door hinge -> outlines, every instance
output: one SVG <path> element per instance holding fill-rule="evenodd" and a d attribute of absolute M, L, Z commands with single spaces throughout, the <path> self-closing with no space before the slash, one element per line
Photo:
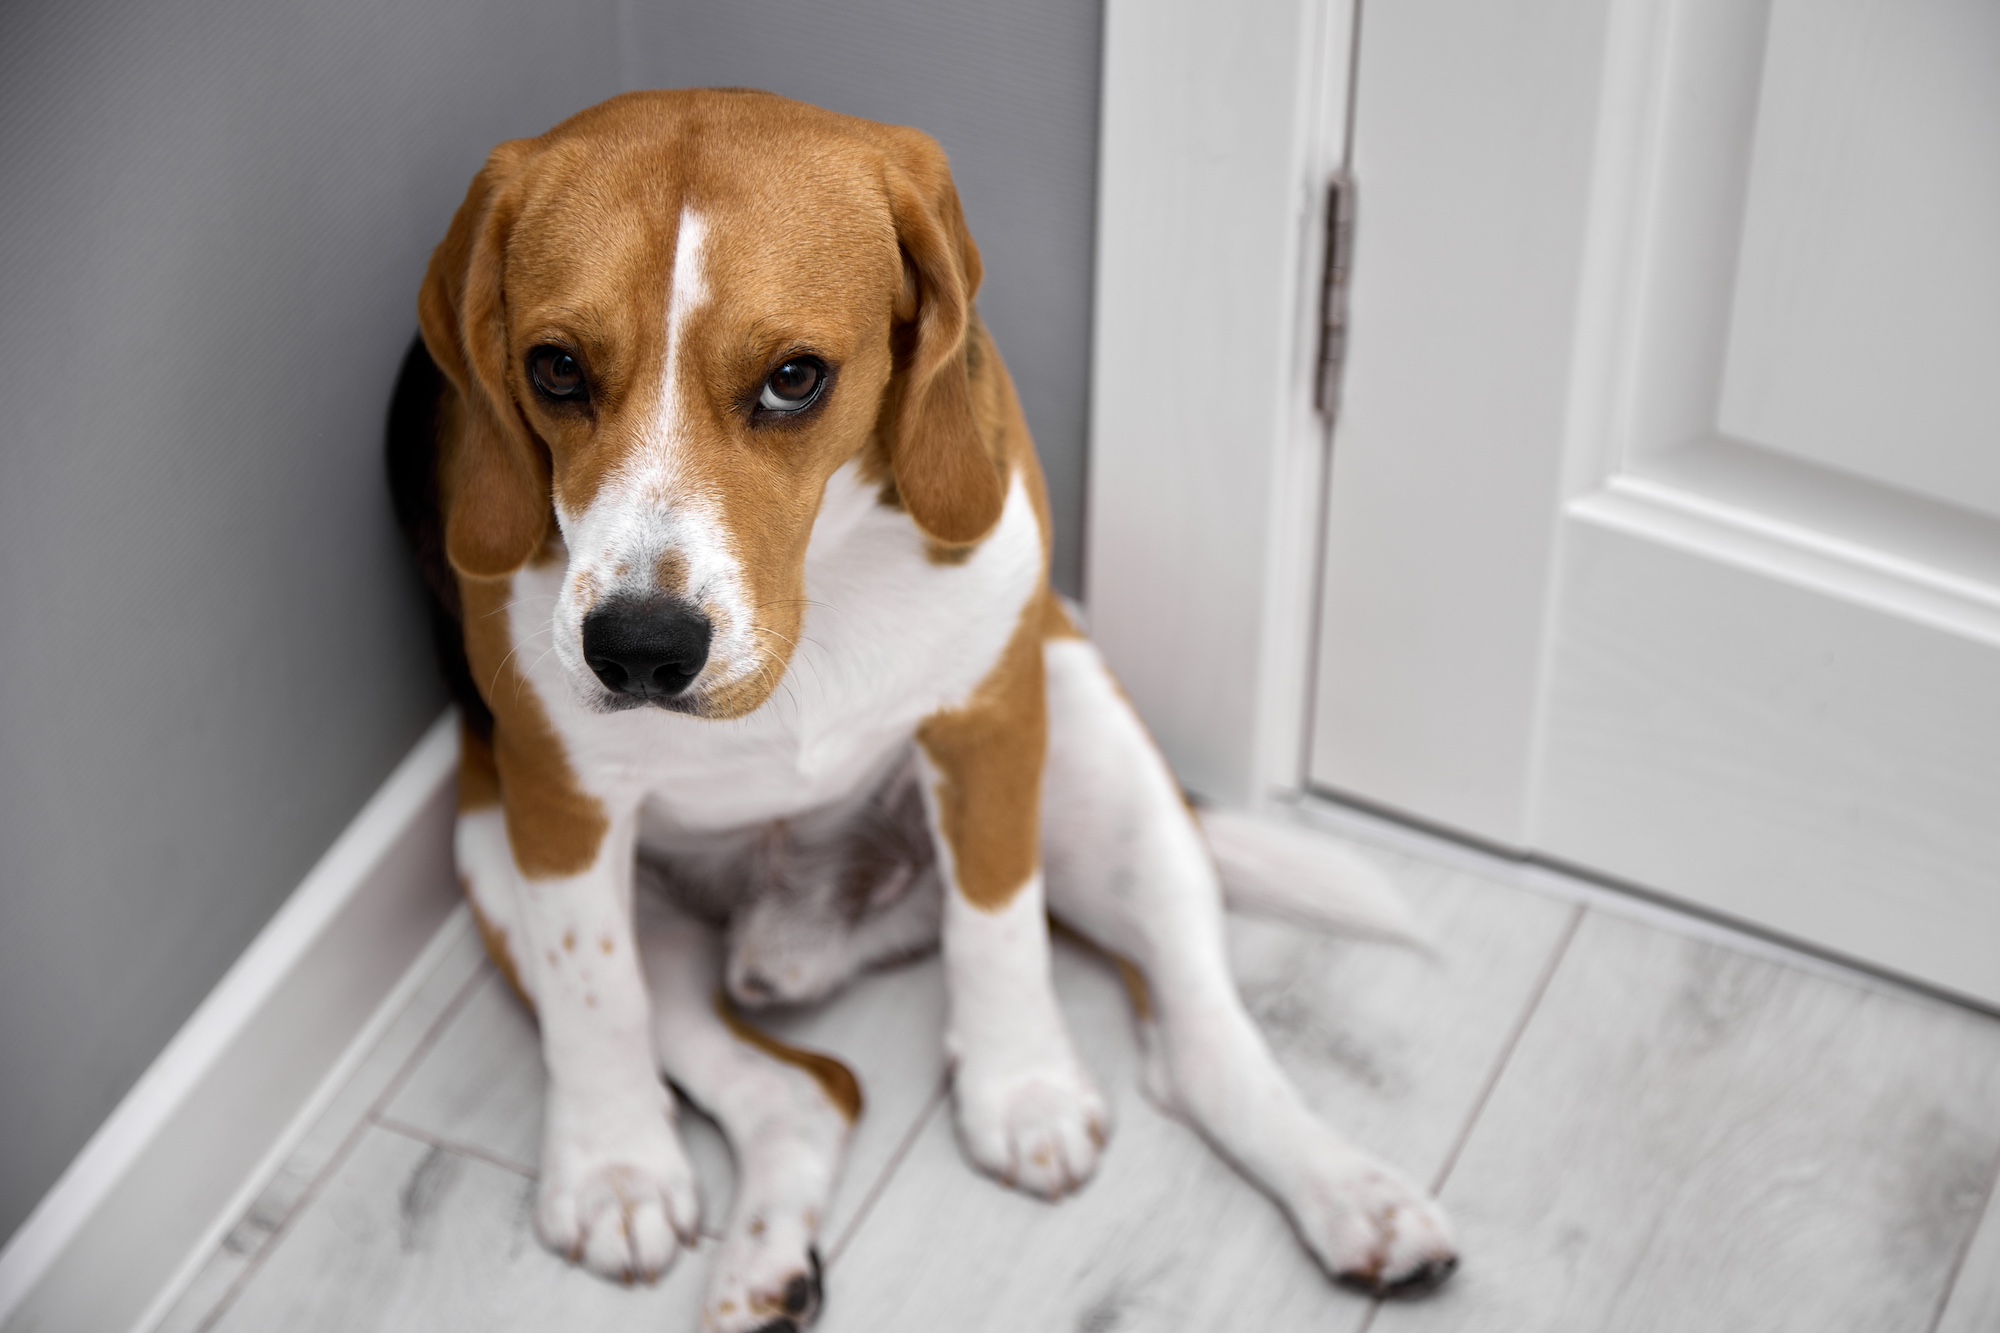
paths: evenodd
<path fill-rule="evenodd" d="M 1356 185 L 1349 171 L 1336 172 L 1329 181 L 1326 214 L 1326 236 L 1321 298 L 1321 324 L 1314 404 L 1330 424 L 1337 418 L 1347 341 L 1349 294 Z"/>

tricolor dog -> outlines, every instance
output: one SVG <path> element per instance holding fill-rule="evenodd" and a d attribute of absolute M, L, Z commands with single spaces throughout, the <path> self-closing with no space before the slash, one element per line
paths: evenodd
<path fill-rule="evenodd" d="M 1136 973 L 1152 1094 L 1185 1116 L 1278 1202 L 1328 1273 L 1379 1291 L 1434 1284 L 1455 1262 L 1448 1222 L 1424 1192 L 1317 1120 L 1283 1075 L 1240 1003 L 1226 966 L 1222 890 L 1205 838 L 1137 717 L 1047 582 L 1050 526 L 1042 475 L 1008 375 L 972 304 L 982 273 L 942 151 L 929 138 L 742 90 L 628 94 L 490 155 L 431 262 L 390 433 L 399 507 L 424 559 L 466 714 L 456 861 L 490 952 L 537 1014 L 549 1081 L 535 1224 L 546 1245 L 609 1278 L 652 1279 L 697 1235 L 698 1201 L 663 1074 L 722 1124 L 739 1159 L 740 1188 L 713 1269 L 704 1326 L 723 1331 L 803 1327 L 820 1302 L 815 1242 L 861 1093 L 844 1066 L 762 1037 L 727 1006 L 817 995 L 881 955 L 942 941 L 956 1128 L 973 1163 L 1011 1186 L 1054 1200 L 1089 1180 L 1108 1141 L 1107 1104 L 1076 1055 L 1051 989 L 1049 912 Z M 787 946 L 786 912 L 821 883 L 872 933 L 835 957 Z M 1218 849 L 1252 881 L 1271 848 L 1248 821 L 1218 820 Z M 1366 868 L 1334 865 L 1324 876 L 1368 916 Z"/>

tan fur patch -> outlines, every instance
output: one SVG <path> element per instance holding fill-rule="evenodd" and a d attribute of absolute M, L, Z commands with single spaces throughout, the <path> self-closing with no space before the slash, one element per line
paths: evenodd
<path fill-rule="evenodd" d="M 565 749 L 532 685 L 524 678 L 508 624 L 512 578 L 474 579 L 459 577 L 467 655 L 474 681 L 495 717 L 492 756 L 514 861 L 524 875 L 538 880 L 579 874 L 593 863 L 610 824 L 602 804 L 580 787 Z"/>
<path fill-rule="evenodd" d="M 991 913 L 1001 910 L 1028 884 L 1039 865 L 1040 788 L 1047 743 L 1040 598 L 1031 601 L 999 663 L 965 707 L 933 715 L 920 726 L 916 739 L 940 774 L 935 795 L 941 834 L 950 846 L 959 892 L 973 905 Z"/>
<path fill-rule="evenodd" d="M 462 814 L 497 806 L 500 802 L 499 779 L 491 747 L 487 741 L 462 722 L 460 728 L 461 752 L 460 756 L 457 807 Z"/>
<path fill-rule="evenodd" d="M 713 1002 L 717 1014 L 737 1039 L 776 1060 L 802 1070 L 815 1080 L 831 1103 L 850 1124 L 856 1122 L 864 1109 L 864 1098 L 858 1079 L 844 1063 L 828 1055 L 791 1046 L 754 1027 L 737 1014 L 725 995 L 718 991 Z"/>
<path fill-rule="evenodd" d="M 669 551 L 660 557 L 655 566 L 654 575 L 655 586 L 662 593 L 677 597 L 687 592 L 689 572 L 687 559 L 679 551 Z"/>
<path fill-rule="evenodd" d="M 978 543 L 953 546 L 927 539 L 925 551 L 927 561 L 935 566 L 952 567 L 966 563 L 979 548 Z"/>
<path fill-rule="evenodd" d="M 1052 589 L 1043 594 L 1042 623 L 1042 636 L 1044 640 L 1079 640 L 1085 637 L 1062 600 Z"/>

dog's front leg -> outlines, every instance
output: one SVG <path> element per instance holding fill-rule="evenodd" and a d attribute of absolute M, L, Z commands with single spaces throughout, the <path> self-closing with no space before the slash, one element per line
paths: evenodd
<path fill-rule="evenodd" d="M 537 1010 L 548 1077 L 536 1224 L 544 1243 L 608 1278 L 650 1280 L 660 1275 L 698 1232 L 698 1205 L 693 1176 L 676 1131 L 673 1097 L 656 1073 L 649 1006 L 631 920 L 636 816 L 624 812 L 611 815 L 586 866 L 570 874 L 520 873 L 516 886 L 522 981 Z M 527 837 L 548 839 L 548 821 L 562 815 L 545 807 L 524 819 L 508 793 L 509 838 L 518 852 Z"/>
<path fill-rule="evenodd" d="M 1039 646 L 1023 636 L 968 707 L 931 717 L 919 731 L 926 803 L 944 886 L 942 941 L 949 1002 L 947 1037 L 958 1129 L 965 1149 L 978 1166 L 1012 1185 L 1051 1199 L 1076 1189 L 1093 1174 L 1109 1128 L 1105 1102 L 1077 1057 L 1054 996 L 1039 843 L 1040 780 L 1046 748 L 1046 706 Z"/>

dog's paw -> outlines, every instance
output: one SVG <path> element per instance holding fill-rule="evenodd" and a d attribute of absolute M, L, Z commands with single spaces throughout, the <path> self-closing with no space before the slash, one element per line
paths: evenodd
<path fill-rule="evenodd" d="M 692 1170 L 663 1106 L 656 1114 L 565 1110 L 550 1105 L 536 1212 L 536 1228 L 545 1245 L 602 1277 L 623 1282 L 656 1280 L 671 1266 L 683 1244 L 692 1245 L 699 1229 L 699 1204 Z"/>
<path fill-rule="evenodd" d="M 953 1089 L 959 1134 L 966 1151 L 977 1166 L 1011 1186 L 1048 1199 L 1056 1199 L 1081 1187 L 1094 1173 L 1111 1128 L 1105 1101 L 1081 1065 L 1072 1057 L 1021 1067 L 990 1067 L 968 1057 L 955 1070 Z"/>
<path fill-rule="evenodd" d="M 1312 1183 L 1292 1205 L 1293 1219 L 1309 1249 L 1334 1280 L 1375 1295 L 1416 1295 L 1439 1287 L 1457 1267 L 1458 1255 L 1449 1220 L 1436 1200 L 1386 1166 L 1365 1161 Z"/>
<path fill-rule="evenodd" d="M 816 1321 L 822 1302 L 821 1266 L 816 1245 L 851 1126 L 845 1115 L 814 1090 L 813 1094 L 773 1109 L 770 1120 L 738 1148 L 739 1184 L 732 1217 L 710 1268 L 702 1328 L 707 1333 L 796 1333 Z"/>
<path fill-rule="evenodd" d="M 728 1244 L 711 1279 L 709 1296 L 702 1316 L 702 1333 L 799 1333 L 813 1324 L 819 1315 L 823 1297 L 821 1263 L 817 1249 L 809 1244 L 797 1249 L 798 1237 L 775 1238 L 772 1244 L 741 1249 L 733 1255 Z"/>

